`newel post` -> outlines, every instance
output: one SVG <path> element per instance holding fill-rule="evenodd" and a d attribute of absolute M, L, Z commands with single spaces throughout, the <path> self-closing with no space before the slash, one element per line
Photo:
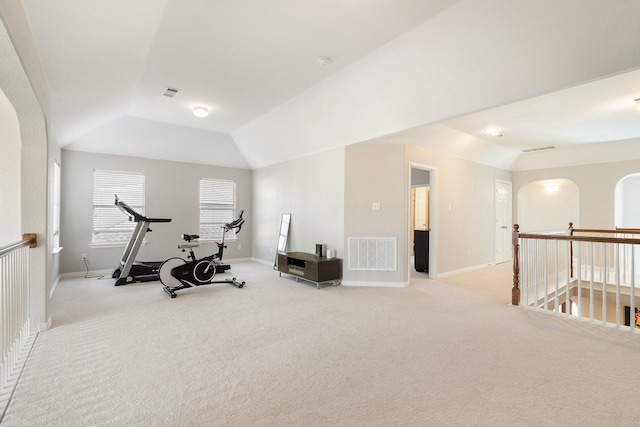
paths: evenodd
<path fill-rule="evenodd" d="M 520 271 L 519 266 L 519 225 L 514 223 L 512 235 L 513 255 L 513 277 L 512 300 L 512 305 L 519 305 L 520 298 L 519 275 Z"/>
<path fill-rule="evenodd" d="M 27 233 L 22 235 L 22 239 L 26 241 L 28 241 L 29 247 L 29 248 L 33 248 L 37 247 L 37 234 L 35 233 Z"/>
<path fill-rule="evenodd" d="M 571 240 L 569 241 L 570 249 L 570 277 L 572 278 L 574 277 L 573 270 L 573 241 Z M 571 236 L 575 235 L 574 234 L 573 222 L 569 222 L 569 227 L 568 229 L 570 237 Z"/>

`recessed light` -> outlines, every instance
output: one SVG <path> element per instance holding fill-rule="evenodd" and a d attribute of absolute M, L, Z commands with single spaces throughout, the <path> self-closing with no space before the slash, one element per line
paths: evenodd
<path fill-rule="evenodd" d="M 207 107 L 197 106 L 193 108 L 193 114 L 198 117 L 201 118 L 207 117 L 209 113 Z"/>
<path fill-rule="evenodd" d="M 503 133 L 501 129 L 494 127 L 490 127 L 486 129 L 485 132 L 486 133 L 492 136 L 499 137 L 503 136 Z"/>
<path fill-rule="evenodd" d="M 324 56 L 325 57 L 320 57 L 318 60 L 320 64 L 324 66 L 328 65 L 332 63 L 332 59 L 330 57 Z"/>

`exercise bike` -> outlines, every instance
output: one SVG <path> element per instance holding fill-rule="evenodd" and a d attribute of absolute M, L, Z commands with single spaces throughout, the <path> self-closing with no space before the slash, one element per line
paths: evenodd
<path fill-rule="evenodd" d="M 245 221 L 242 216 L 245 211 L 241 211 L 238 218 L 231 223 L 227 223 L 222 226 L 223 230 L 222 241 L 216 243 L 218 247 L 218 252 L 197 260 L 193 249 L 199 246 L 199 235 L 183 234 L 183 240 L 187 243 L 178 245 L 182 252 L 189 251 L 188 257 L 189 261 L 179 257 L 170 258 L 161 265 L 159 271 L 159 277 L 164 289 L 172 298 L 176 298 L 176 291 L 193 287 L 215 283 L 227 283 L 241 288 L 245 285 L 245 281 L 239 282 L 235 278 L 216 281 L 213 280 L 217 272 L 226 270 L 230 266 L 221 264 L 223 252 L 226 247 L 224 242 L 226 233 L 232 230 L 236 230 L 236 234 L 240 232 L 241 228 Z"/>

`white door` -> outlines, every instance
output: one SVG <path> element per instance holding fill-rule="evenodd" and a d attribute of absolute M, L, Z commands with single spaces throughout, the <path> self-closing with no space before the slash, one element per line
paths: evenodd
<path fill-rule="evenodd" d="M 413 230 L 429 230 L 429 187 L 414 187 L 414 219 Z"/>
<path fill-rule="evenodd" d="M 512 259 L 512 244 L 511 240 L 512 232 L 512 184 L 508 182 L 496 180 L 495 189 L 495 262 L 498 263 L 509 261 Z"/>

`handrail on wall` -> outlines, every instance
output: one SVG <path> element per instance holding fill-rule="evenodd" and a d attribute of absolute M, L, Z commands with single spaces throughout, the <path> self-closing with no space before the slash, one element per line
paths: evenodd
<path fill-rule="evenodd" d="M 29 246 L 29 248 L 33 248 L 37 247 L 37 234 L 33 233 L 27 233 L 22 235 L 22 240 L 12 244 L 0 248 L 0 257 L 14 250 L 23 246 Z"/>

